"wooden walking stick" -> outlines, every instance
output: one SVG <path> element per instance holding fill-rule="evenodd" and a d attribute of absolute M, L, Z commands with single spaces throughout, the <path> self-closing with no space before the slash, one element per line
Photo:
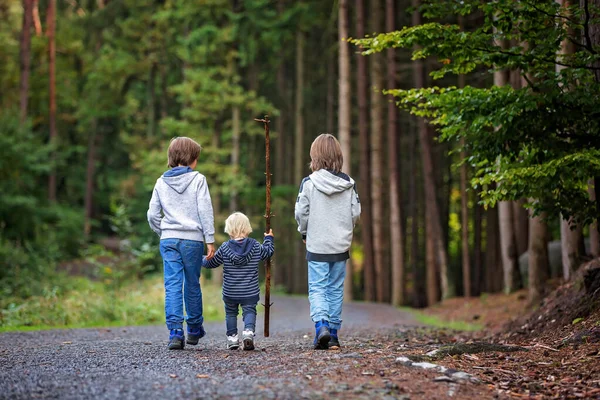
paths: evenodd
<path fill-rule="evenodd" d="M 263 119 L 255 119 L 255 121 L 261 122 L 264 124 L 265 134 L 265 147 L 266 173 L 265 171 L 266 179 L 266 206 L 264 218 L 266 219 L 266 225 L 265 232 L 268 233 L 271 228 L 271 177 L 272 175 L 270 169 L 270 146 L 269 125 L 270 121 L 267 114 Z M 272 304 L 270 300 L 271 270 L 271 258 L 268 258 L 265 262 L 265 301 L 263 305 L 265 307 L 264 326 L 264 336 L 269 337 L 270 308 Z"/>

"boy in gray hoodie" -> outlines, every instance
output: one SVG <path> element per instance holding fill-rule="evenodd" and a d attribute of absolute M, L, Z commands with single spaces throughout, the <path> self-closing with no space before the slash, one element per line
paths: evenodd
<path fill-rule="evenodd" d="M 353 235 L 353 229 L 360 215 L 361 207 L 354 180 L 342 172 L 343 158 L 341 147 L 337 139 L 332 134 L 321 134 L 312 143 L 310 151 L 312 174 L 303 179 L 295 207 L 295 217 L 307 249 L 309 296 L 311 318 L 315 324 L 314 349 L 340 348 L 338 331 L 341 327 L 341 318 L 346 267 Z"/>
<path fill-rule="evenodd" d="M 151 198 L 147 215 L 150 228 L 160 236 L 160 250 L 164 265 L 165 309 L 167 327 L 170 332 L 168 349 L 183 349 L 185 338 L 183 327 L 183 300 L 185 303 L 187 328 L 188 334 L 187 343 L 194 345 L 204 336 L 202 295 L 199 280 L 205 241 L 208 249 L 207 259 L 214 257 L 214 219 L 212 205 L 206 178 L 200 173 L 193 171 L 196 166 L 201 149 L 198 143 L 188 137 L 179 137 L 172 140 L 168 149 L 168 165 L 171 169 L 163 174 L 157 181 Z"/>

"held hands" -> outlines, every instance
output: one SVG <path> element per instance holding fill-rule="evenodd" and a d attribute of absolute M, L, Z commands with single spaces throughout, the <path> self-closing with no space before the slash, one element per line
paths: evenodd
<path fill-rule="evenodd" d="M 213 258 L 215 254 L 215 250 L 214 245 L 213 243 L 209 243 L 208 245 L 207 243 L 207 248 L 208 252 L 206 258 L 206 260 L 209 260 Z"/>
<path fill-rule="evenodd" d="M 272 229 L 270 229 L 268 233 L 264 233 L 264 236 L 267 237 L 267 236 L 274 237 Z"/>

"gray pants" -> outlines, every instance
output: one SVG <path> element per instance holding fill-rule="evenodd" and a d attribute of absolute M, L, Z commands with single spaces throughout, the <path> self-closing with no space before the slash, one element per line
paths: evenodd
<path fill-rule="evenodd" d="M 256 319 L 256 304 L 245 304 L 233 303 L 225 302 L 226 321 L 227 333 L 228 336 L 236 335 L 238 333 L 237 324 L 237 317 L 239 313 L 239 305 L 242 309 L 242 313 L 244 324 L 244 329 L 247 330 L 255 331 Z"/>

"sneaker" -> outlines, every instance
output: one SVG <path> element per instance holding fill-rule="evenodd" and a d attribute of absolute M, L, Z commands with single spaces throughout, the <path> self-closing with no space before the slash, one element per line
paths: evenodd
<path fill-rule="evenodd" d="M 244 350 L 254 350 L 255 346 L 254 345 L 254 332 L 251 330 L 244 330 L 242 334 L 243 351 Z"/>
<path fill-rule="evenodd" d="M 238 336 L 236 333 L 235 335 L 227 336 L 227 348 L 231 350 L 237 350 L 239 347 L 239 341 Z"/>
<path fill-rule="evenodd" d="M 322 320 L 314 324 L 316 332 L 314 342 L 314 349 L 321 349 L 325 350 L 329 348 L 330 334 L 328 321 Z"/>
<path fill-rule="evenodd" d="M 330 329 L 330 339 L 328 345 L 329 349 L 338 349 L 341 347 L 339 341 L 337 331 L 337 329 Z"/>
<path fill-rule="evenodd" d="M 204 337 L 206 333 L 203 327 L 201 326 L 197 328 L 190 328 L 188 325 L 187 334 L 187 338 L 186 342 L 187 344 L 196 345 L 198 344 L 200 338 Z"/>
<path fill-rule="evenodd" d="M 181 329 L 171 329 L 170 332 L 169 342 L 168 349 L 171 350 L 182 350 L 184 347 L 185 336 L 183 330 Z"/>

